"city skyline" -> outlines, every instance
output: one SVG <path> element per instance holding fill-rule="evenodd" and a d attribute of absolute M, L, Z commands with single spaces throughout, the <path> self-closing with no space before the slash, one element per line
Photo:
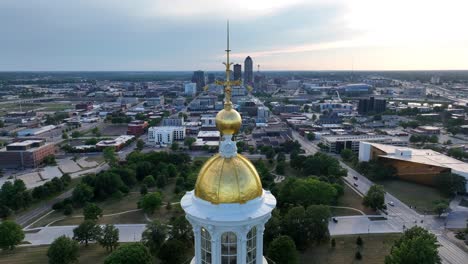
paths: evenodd
<path fill-rule="evenodd" d="M 163 1 L 123 1 L 116 3 L 108 0 L 71 2 L 49 0 L 38 2 L 25 0 L 20 1 L 7 0 L 0 3 L 0 23 L 8 26 L 0 29 L 5 41 L 0 44 L 0 71 L 70 71 L 93 70 L 112 71 L 118 70 L 140 71 L 191 71 L 199 69 L 210 71 L 218 69 L 224 50 L 224 21 L 230 18 L 232 31 L 231 42 L 235 48 L 232 54 L 232 62 L 241 64 L 248 55 L 265 71 L 276 70 L 468 70 L 468 36 L 462 33 L 467 20 L 462 16 L 468 5 L 462 1 L 453 0 L 441 5 L 436 1 L 387 1 L 376 3 L 372 1 L 321 1 L 284 0 L 230 1 L 198 1 L 176 0 L 168 4 Z"/>

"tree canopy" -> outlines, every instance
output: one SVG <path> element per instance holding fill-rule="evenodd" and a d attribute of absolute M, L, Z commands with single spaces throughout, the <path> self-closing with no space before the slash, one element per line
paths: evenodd
<path fill-rule="evenodd" d="M 385 264 L 418 264 L 422 263 L 429 264 L 440 264 L 441 260 L 438 254 L 438 244 L 436 236 L 428 232 L 428 231 L 421 227 L 416 226 L 406 231 L 400 239 L 396 241 L 391 250 L 390 255 L 385 258 Z"/>
<path fill-rule="evenodd" d="M 73 234 L 73 239 L 79 241 L 77 242 L 84 243 L 87 247 L 89 242 L 98 240 L 100 238 L 101 232 L 101 228 L 94 221 L 90 220 L 86 220 L 73 230 L 74 236 Z"/>
<path fill-rule="evenodd" d="M 88 203 L 85 207 L 83 211 L 84 219 L 87 220 L 95 220 L 95 221 L 99 219 L 99 217 L 102 217 L 102 209 L 94 203 Z"/>
<path fill-rule="evenodd" d="M 151 264 L 152 260 L 151 255 L 147 247 L 140 243 L 134 243 L 130 244 L 126 244 L 119 247 L 105 259 L 104 264 Z"/>
<path fill-rule="evenodd" d="M 298 254 L 296 250 L 296 247 L 293 240 L 288 236 L 281 236 L 274 239 L 271 243 L 268 248 L 268 257 L 276 263 L 287 264 L 298 264 Z"/>
<path fill-rule="evenodd" d="M 364 197 L 363 202 L 364 205 L 371 208 L 375 210 L 385 208 L 385 191 L 382 185 L 372 185 Z"/>
<path fill-rule="evenodd" d="M 21 226 L 16 223 L 12 221 L 7 221 L 0 222 L 0 248 L 4 250 L 8 249 L 12 250 L 16 247 L 15 246 L 21 243 L 25 236 Z"/>
<path fill-rule="evenodd" d="M 167 237 L 168 232 L 167 231 L 167 227 L 159 222 L 159 221 L 156 220 L 151 223 L 147 225 L 145 230 L 142 235 L 142 242 L 149 248 L 151 253 L 155 256 L 159 250 L 166 239 Z"/>
<path fill-rule="evenodd" d="M 98 239 L 98 243 L 102 246 L 108 251 L 113 251 L 119 245 L 118 240 L 119 242 L 119 231 L 115 226 L 111 224 L 107 224 L 102 230 L 102 234 L 101 235 Z"/>
<path fill-rule="evenodd" d="M 63 235 L 55 239 L 48 249 L 47 254 L 49 260 L 49 264 L 69 264 L 78 262 L 79 252 L 79 247 L 77 242 Z"/>

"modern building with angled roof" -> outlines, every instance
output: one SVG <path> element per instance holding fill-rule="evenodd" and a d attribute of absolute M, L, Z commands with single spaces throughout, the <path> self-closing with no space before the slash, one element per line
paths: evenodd
<path fill-rule="evenodd" d="M 455 159 L 435 151 L 428 149 L 418 149 L 382 144 L 367 142 L 360 142 L 359 155 L 359 161 L 368 161 L 377 159 L 385 163 L 394 167 L 397 171 L 396 173 L 399 178 L 418 183 L 435 186 L 436 182 L 435 177 L 441 174 L 450 172 L 466 178 L 468 182 L 468 163 Z M 468 191 L 468 183 L 467 186 Z"/>

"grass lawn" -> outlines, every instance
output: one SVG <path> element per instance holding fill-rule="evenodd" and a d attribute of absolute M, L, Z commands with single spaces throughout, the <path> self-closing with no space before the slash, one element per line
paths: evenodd
<path fill-rule="evenodd" d="M 299 263 L 316 264 L 332 263 L 335 264 L 363 263 L 370 264 L 379 264 L 384 263 L 385 256 L 389 254 L 391 247 L 396 239 L 397 239 L 402 235 L 398 234 L 372 234 L 368 235 L 361 235 L 364 243 L 361 252 L 363 257 L 361 261 L 355 260 L 355 254 L 357 251 L 357 247 L 356 243 L 357 235 L 341 236 L 335 236 L 336 246 L 333 250 L 331 247 L 329 242 L 312 248 L 300 254 Z"/>
<path fill-rule="evenodd" d="M 136 211 L 123 214 L 110 216 L 103 216 L 98 220 L 98 224 L 146 224 L 147 221 L 142 211 Z M 58 221 L 50 225 L 53 226 L 74 225 L 78 225 L 82 223 L 84 219 L 83 217 L 68 217 Z"/>
<path fill-rule="evenodd" d="M 413 206 L 418 212 L 423 213 L 427 211 L 433 212 L 433 208 L 434 206 L 433 202 L 437 200 L 447 199 L 449 198 L 445 196 L 436 189 L 431 187 L 409 182 L 398 180 L 393 180 L 391 181 L 383 181 L 378 183 L 384 186 L 385 190 L 393 195 L 409 206 Z"/>
<path fill-rule="evenodd" d="M 97 203 L 98 206 L 103 209 L 103 215 L 115 214 L 126 211 L 134 210 L 138 209 L 137 204 L 141 196 L 139 192 L 135 191 L 130 193 L 120 199 L 112 198 Z M 171 217 L 179 214 L 176 204 L 169 212 L 165 207 L 167 202 L 176 202 L 180 201 L 179 195 L 174 194 L 175 183 L 175 179 L 169 179 L 169 184 L 162 190 L 163 196 L 163 204 L 160 209 L 155 212 L 149 219 L 158 219 L 164 222 L 169 220 Z M 148 223 L 142 211 L 136 211 L 134 212 L 129 212 L 124 214 L 108 216 L 103 216 L 98 222 L 102 224 L 135 224 Z M 33 225 L 32 227 L 42 227 L 54 222 L 51 226 L 72 225 L 78 225 L 83 221 L 83 217 L 76 217 L 66 216 L 61 212 L 53 212 Z M 83 209 L 74 209 L 72 216 L 82 216 Z M 136 187 L 132 189 L 140 189 Z M 153 187 L 150 191 L 154 191 Z"/>
<path fill-rule="evenodd" d="M 377 213 L 373 210 L 362 205 L 362 197 L 360 196 L 348 186 L 345 183 L 344 188 L 344 196 L 340 197 L 338 201 L 337 206 L 347 207 L 351 207 L 359 210 L 365 212 L 363 213 L 371 215 Z M 333 216 L 361 215 L 360 214 L 360 213 L 356 211 L 347 209 L 335 208 L 331 208 L 331 209 Z"/>
<path fill-rule="evenodd" d="M 48 259 L 47 254 L 48 246 L 39 246 L 35 247 L 25 247 L 17 248 L 12 251 L 4 251 L 0 252 L 0 264 L 39 264 L 48 263 Z M 90 244 L 87 248 L 80 246 L 80 255 L 78 263 L 84 264 L 95 263 L 103 263 L 105 258 L 108 254 L 105 249 L 98 245 L 94 244 Z"/>

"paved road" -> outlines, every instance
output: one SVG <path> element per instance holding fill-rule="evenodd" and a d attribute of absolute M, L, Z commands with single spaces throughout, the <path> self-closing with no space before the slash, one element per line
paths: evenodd
<path fill-rule="evenodd" d="M 412 209 L 392 195 L 386 192 L 385 199 L 385 203 L 393 202 L 394 206 L 388 206 L 388 224 L 391 225 L 392 229 L 401 232 L 416 225 L 422 226 L 437 236 L 440 244 L 439 253 L 443 263 L 452 264 L 468 264 L 468 254 L 446 238 L 444 234 L 445 226 L 444 220 L 434 216 L 426 215 L 422 215 Z M 340 161 L 341 166 L 342 166 L 348 170 L 348 174 L 344 179 L 351 187 L 361 195 L 365 194 L 374 183 L 351 168 L 344 163 Z M 293 132 L 293 138 L 299 142 L 305 150 L 307 154 L 313 154 L 318 151 L 317 147 L 309 141 L 305 139 L 296 132 Z M 361 231 L 362 228 L 357 228 Z M 354 179 L 355 176 L 357 180 Z"/>

